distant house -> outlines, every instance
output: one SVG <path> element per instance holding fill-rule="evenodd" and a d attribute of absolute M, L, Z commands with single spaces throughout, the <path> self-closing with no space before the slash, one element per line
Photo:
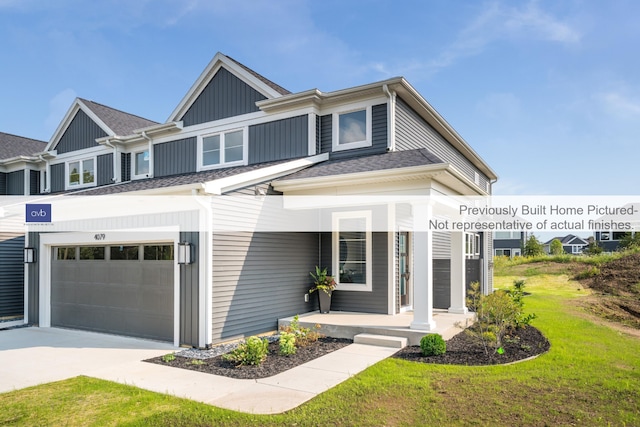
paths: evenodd
<path fill-rule="evenodd" d="M 216 55 L 163 124 L 80 98 L 74 101 L 46 147 L 36 144 L 26 162 L 35 162 L 36 174 L 21 172 L 30 178 L 11 184 L 12 191 L 29 194 L 32 187 L 39 198 L 77 205 L 68 218 L 57 212 L 51 224 L 29 225 L 26 244 L 35 250 L 36 258 L 25 267 L 26 321 L 43 327 L 56 326 L 147 338 L 198 347 L 276 329 L 278 319 L 315 310 L 315 301 L 309 299 L 310 273 L 318 263 L 336 277 L 338 287 L 332 298 L 332 310 L 393 315 L 412 310 L 414 330 L 427 331 L 434 329 L 433 309 L 465 314 L 465 289 L 470 281 L 479 281 L 485 294 L 492 291 L 492 234 L 486 233 L 414 231 L 426 224 L 430 209 L 426 202 L 409 202 L 381 213 L 367 205 L 330 211 L 330 228 L 319 231 L 219 231 L 200 226 L 215 222 L 209 211 L 228 196 L 258 198 L 264 195 L 302 196 L 415 195 L 490 196 L 497 174 L 403 77 L 330 92 L 313 89 L 294 94 L 220 52 Z M 202 210 L 168 212 L 157 210 L 138 214 L 133 203 L 144 194 L 208 200 Z M 132 198 L 130 205 L 110 205 L 90 219 L 86 213 L 114 193 Z M 374 229 L 372 224 L 391 219 L 396 228 Z"/>
<path fill-rule="evenodd" d="M 631 229 L 615 229 L 603 231 L 594 231 L 594 237 L 595 241 L 605 252 L 614 252 L 620 249 L 620 242 L 628 232 L 634 234 L 640 230 L 640 223 L 636 220 L 630 222 Z M 596 229 L 600 228 L 601 229 L 613 223 L 620 224 L 624 224 L 629 223 L 629 216 L 623 215 L 605 215 L 595 220 L 598 225 Z M 624 208 L 633 208 L 634 213 L 640 212 L 640 204 L 629 204 L 624 206 Z"/>
<path fill-rule="evenodd" d="M 589 242 L 586 240 L 577 236 L 571 234 L 563 237 L 555 237 L 551 239 L 544 244 L 544 249 L 546 253 L 550 253 L 550 246 L 552 241 L 557 239 L 561 242 L 565 253 L 577 255 L 581 254 Z"/>
<path fill-rule="evenodd" d="M 493 242 L 494 252 L 494 256 L 504 256 L 508 257 L 521 256 L 526 238 L 526 232 L 522 231 L 500 231 L 494 233 Z"/>

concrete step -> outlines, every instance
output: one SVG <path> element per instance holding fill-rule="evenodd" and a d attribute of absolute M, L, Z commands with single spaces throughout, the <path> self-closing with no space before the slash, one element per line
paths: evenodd
<path fill-rule="evenodd" d="M 407 346 L 407 337 L 402 337 L 390 336 L 362 333 L 354 336 L 354 343 L 387 347 L 396 348 L 400 349 Z"/>

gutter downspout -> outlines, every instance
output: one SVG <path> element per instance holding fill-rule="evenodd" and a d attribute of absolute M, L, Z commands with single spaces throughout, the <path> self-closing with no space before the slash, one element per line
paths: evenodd
<path fill-rule="evenodd" d="M 48 161 L 44 159 L 43 155 L 41 154 L 38 156 L 41 161 L 45 162 L 45 187 L 43 191 L 43 193 L 50 193 L 50 165 Z"/>
<path fill-rule="evenodd" d="M 147 135 L 146 131 L 142 131 L 140 135 L 148 141 L 149 163 L 149 169 L 148 178 L 153 178 L 154 174 L 154 164 L 153 147 L 152 138 Z"/>
<path fill-rule="evenodd" d="M 117 147 L 113 144 L 108 139 L 105 141 L 105 145 L 106 145 L 114 150 L 113 155 L 113 176 L 111 179 L 112 183 L 116 183 L 120 181 L 118 180 L 117 175 L 118 177 L 117 168 L 118 164 L 117 159 Z"/>
<path fill-rule="evenodd" d="M 383 84 L 383 90 L 388 97 L 389 98 L 389 102 L 387 110 L 388 116 L 388 144 L 387 151 L 395 151 L 396 147 L 395 136 L 395 122 L 396 100 L 397 95 L 395 91 L 393 92 L 390 91 L 387 84 Z"/>

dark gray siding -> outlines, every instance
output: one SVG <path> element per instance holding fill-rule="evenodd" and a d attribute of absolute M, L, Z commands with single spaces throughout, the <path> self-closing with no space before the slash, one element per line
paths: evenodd
<path fill-rule="evenodd" d="M 267 98 L 225 69 L 221 68 L 194 102 L 182 118 L 184 126 L 189 126 L 221 119 L 248 113 L 259 111 L 255 104 L 258 101 L 266 99 Z"/>
<path fill-rule="evenodd" d="M 59 154 L 75 151 L 98 146 L 95 139 L 108 136 L 94 121 L 81 110 L 79 110 L 60 139 L 55 148 Z"/>
<path fill-rule="evenodd" d="M 20 170 L 8 173 L 7 172 L 6 187 L 6 191 L 7 195 L 24 195 L 25 191 L 24 186 L 24 170 Z"/>
<path fill-rule="evenodd" d="M 180 232 L 180 241 L 192 244 L 192 257 L 193 263 L 188 265 L 180 265 L 180 345 L 198 346 L 199 328 L 198 329 L 199 297 L 199 261 L 197 256 L 199 245 L 199 232 Z"/>
<path fill-rule="evenodd" d="M 52 193 L 64 191 L 65 189 L 65 163 L 55 164 L 50 166 L 50 179 L 51 191 Z"/>
<path fill-rule="evenodd" d="M 28 318 L 27 320 L 29 324 L 36 325 L 39 323 L 39 262 L 27 264 L 28 274 Z M 36 248 L 36 258 L 40 256 L 39 250 L 40 234 L 35 232 L 29 232 L 29 247 Z"/>
<path fill-rule="evenodd" d="M 131 179 L 131 153 L 121 153 L 121 181 L 123 182 L 130 181 Z"/>
<path fill-rule="evenodd" d="M 443 161 L 452 164 L 473 182 L 475 182 L 475 173 L 479 173 L 479 186 L 485 191 L 488 178 L 482 173 L 467 159 L 426 122 L 408 105 L 399 97 L 396 106 L 396 150 L 409 150 L 421 148 L 426 148 L 438 157 Z"/>
<path fill-rule="evenodd" d="M 451 234 L 448 232 L 433 232 L 432 236 L 433 254 L 433 259 L 446 259 L 450 258 L 451 246 Z"/>
<path fill-rule="evenodd" d="M 494 239 L 494 249 L 506 249 L 521 248 L 522 244 L 520 243 L 522 243 L 520 239 Z"/>
<path fill-rule="evenodd" d="M 448 309 L 451 305 L 450 289 L 451 285 L 450 273 L 451 269 L 451 263 L 450 259 L 433 259 L 433 296 L 434 300 L 433 307 L 440 309 Z"/>
<path fill-rule="evenodd" d="M 111 184 L 113 183 L 112 179 L 114 178 L 113 163 L 113 154 L 111 153 L 97 156 L 97 185 L 99 186 Z"/>
<path fill-rule="evenodd" d="M 320 137 L 320 152 L 330 152 L 330 159 L 336 159 L 357 156 L 377 154 L 386 152 L 388 144 L 387 125 L 387 104 L 381 104 L 372 106 L 372 145 L 369 147 L 357 148 L 357 149 L 332 152 L 332 115 L 321 116 L 320 121 L 319 131 Z"/>
<path fill-rule="evenodd" d="M 0 195 L 6 195 L 6 173 L 2 172 L 0 172 Z"/>
<path fill-rule="evenodd" d="M 154 176 L 156 177 L 188 173 L 196 171 L 197 155 L 197 141 L 196 137 L 188 138 L 154 145 Z"/>
<path fill-rule="evenodd" d="M 7 317 L 21 317 L 24 313 L 24 266 L 23 259 L 24 235 L 0 229 L 0 318 Z"/>
<path fill-rule="evenodd" d="M 30 179 L 29 183 L 30 189 L 29 194 L 31 195 L 35 195 L 40 194 L 40 171 L 31 170 L 29 173 L 30 173 Z"/>
<path fill-rule="evenodd" d="M 257 125 L 249 126 L 249 164 L 306 156 L 308 152 L 308 115 L 300 116 Z"/>
<path fill-rule="evenodd" d="M 213 234 L 213 342 L 244 336 L 277 329 L 277 319 L 311 311 L 318 305 L 304 302 L 304 297 L 311 285 L 310 273 L 318 262 L 318 233 L 268 233 L 243 233 Z"/>
<path fill-rule="evenodd" d="M 374 233 L 372 235 L 372 270 L 373 280 L 371 292 L 349 291 L 342 291 L 338 287 L 332 297 L 331 310 L 342 311 L 350 311 L 387 314 L 388 310 L 388 233 Z M 332 269 L 332 233 L 322 233 L 321 242 L 321 267 L 327 267 L 329 272 L 333 274 Z"/>

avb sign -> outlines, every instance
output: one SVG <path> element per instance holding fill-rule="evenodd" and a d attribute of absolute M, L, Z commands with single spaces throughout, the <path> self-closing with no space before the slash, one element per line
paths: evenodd
<path fill-rule="evenodd" d="M 26 215 L 25 219 L 27 223 L 49 223 L 52 221 L 51 212 L 51 204 L 26 204 Z"/>

